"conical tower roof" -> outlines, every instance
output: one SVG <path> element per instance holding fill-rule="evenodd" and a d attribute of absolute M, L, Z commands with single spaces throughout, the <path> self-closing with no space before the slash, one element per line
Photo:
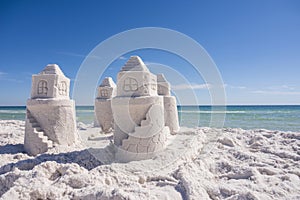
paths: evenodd
<path fill-rule="evenodd" d="M 145 71 L 149 72 L 149 70 L 142 60 L 139 56 L 131 56 L 124 66 L 122 67 L 121 71 Z"/>
<path fill-rule="evenodd" d="M 157 82 L 168 82 L 163 74 L 157 74 Z"/>
<path fill-rule="evenodd" d="M 49 64 L 38 74 L 52 74 L 61 75 L 65 76 L 64 75 L 60 68 L 57 64 Z"/>
<path fill-rule="evenodd" d="M 100 87 L 116 87 L 116 86 L 112 78 L 110 77 L 105 77 L 105 78 L 100 85 Z"/>

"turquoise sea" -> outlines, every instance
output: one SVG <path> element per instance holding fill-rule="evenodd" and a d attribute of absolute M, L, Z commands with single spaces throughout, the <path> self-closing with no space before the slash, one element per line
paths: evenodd
<path fill-rule="evenodd" d="M 275 106 L 227 106 L 226 110 L 216 107 L 212 108 L 211 106 L 178 106 L 179 117 L 181 126 L 193 127 L 198 126 L 210 126 L 210 122 L 212 115 L 225 115 L 225 122 L 224 127 L 251 129 L 265 129 L 287 131 L 300 131 L 300 105 L 294 105 Z M 0 120 L 25 120 L 25 106 L 19 106 L 15 107 L 11 106 L 0 107 Z M 92 123 L 94 120 L 94 115 L 93 106 L 76 106 L 77 120 L 86 123 Z"/>

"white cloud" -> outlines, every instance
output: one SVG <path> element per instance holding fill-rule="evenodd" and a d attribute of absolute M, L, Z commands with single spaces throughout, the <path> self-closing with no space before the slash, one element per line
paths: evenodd
<path fill-rule="evenodd" d="M 6 78 L 6 74 L 8 73 L 2 72 L 0 70 L 0 80 L 5 80 Z"/>
<path fill-rule="evenodd" d="M 120 56 L 119 59 L 122 60 L 126 60 L 128 59 L 124 56 Z"/>
<path fill-rule="evenodd" d="M 238 89 L 243 90 L 247 88 L 244 86 L 230 86 L 231 89 Z"/>
<path fill-rule="evenodd" d="M 276 95 L 300 95 L 300 92 L 296 91 L 279 91 L 263 90 L 255 90 L 257 91 L 252 91 L 252 93 L 261 94 Z"/>
<path fill-rule="evenodd" d="M 247 89 L 245 86 L 237 86 L 226 84 L 224 84 L 223 87 L 225 88 L 234 89 L 238 89 L 242 90 Z"/>
<path fill-rule="evenodd" d="M 56 52 L 59 54 L 70 56 L 77 57 L 86 58 L 88 55 L 79 54 L 71 52 Z M 100 56 L 96 56 L 90 55 L 89 57 L 91 58 L 102 59 Z"/>
<path fill-rule="evenodd" d="M 21 83 L 24 81 L 22 79 L 16 78 L 12 78 L 8 76 L 8 73 L 2 72 L 0 70 L 0 81 L 7 81 L 12 82 Z"/>
<path fill-rule="evenodd" d="M 173 84 L 172 89 L 177 90 L 182 90 L 191 89 L 195 90 L 200 89 L 207 89 L 211 88 L 211 85 L 209 84 L 180 84 L 178 85 L 174 85 Z"/>
<path fill-rule="evenodd" d="M 161 64 L 153 62 L 143 60 L 144 64 L 149 65 L 153 65 L 155 66 L 160 65 L 164 65 L 162 64 Z"/>
<path fill-rule="evenodd" d="M 274 90 L 295 90 L 295 86 L 291 85 L 282 85 L 278 86 L 272 86 L 267 88 L 267 89 Z"/>
<path fill-rule="evenodd" d="M 8 73 L 2 72 L 0 70 L 0 77 L 6 75 Z"/>
<path fill-rule="evenodd" d="M 267 87 L 264 89 L 256 90 L 250 92 L 258 94 L 275 95 L 300 95 L 300 91 L 297 91 L 295 86 L 293 85 L 281 85 L 277 86 L 273 86 Z"/>
<path fill-rule="evenodd" d="M 191 89 L 195 90 L 200 89 L 198 90 L 204 89 L 208 90 L 214 88 L 223 88 L 240 89 L 246 89 L 246 87 L 240 86 L 233 86 L 225 84 L 224 85 L 220 85 L 204 84 L 198 84 L 193 83 L 189 84 L 186 84 L 172 85 L 172 89 L 176 90 L 180 90 Z"/>

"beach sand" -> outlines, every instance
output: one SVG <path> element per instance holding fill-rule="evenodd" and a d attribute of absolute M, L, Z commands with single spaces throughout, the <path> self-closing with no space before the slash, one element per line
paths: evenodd
<path fill-rule="evenodd" d="M 273 131 L 261 129 L 257 130 L 198 128 L 182 128 L 178 135 L 168 135 L 168 146 L 164 152 L 150 160 L 136 161 L 125 163 L 120 163 L 114 160 L 114 149 L 111 143 L 112 134 L 99 134 L 100 129 L 92 128 L 88 125 L 79 124 L 79 132 L 83 142 L 79 143 L 72 147 L 57 147 L 35 157 L 28 156 L 23 150 L 24 130 L 24 121 L 10 120 L 2 120 L 0 124 L 0 199 L 198 199 L 226 199 L 230 200 L 249 199 L 300 199 L 300 132 L 291 132 Z"/>

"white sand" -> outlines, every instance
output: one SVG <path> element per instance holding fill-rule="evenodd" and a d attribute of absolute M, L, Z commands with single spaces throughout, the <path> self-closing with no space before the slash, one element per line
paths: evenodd
<path fill-rule="evenodd" d="M 235 199 L 300 199 L 300 133 L 262 130 L 225 129 L 221 130 L 206 128 L 191 129 L 183 128 L 177 136 L 169 136 L 169 144 L 166 151 L 151 160 L 139 161 L 127 163 L 119 163 L 113 160 L 113 149 L 110 143 L 111 135 L 101 135 L 98 129 L 92 129 L 88 127 L 84 130 L 84 125 L 80 124 L 81 129 L 80 133 L 85 142 L 74 147 L 55 149 L 36 157 L 31 157 L 23 152 L 24 121 L 0 121 L 0 196 L 4 199 L 142 199 Z M 207 142 L 213 133 L 219 133 L 217 142 Z M 62 150 L 64 153 L 55 153 Z M 97 160 L 94 155 L 102 161 Z"/>

